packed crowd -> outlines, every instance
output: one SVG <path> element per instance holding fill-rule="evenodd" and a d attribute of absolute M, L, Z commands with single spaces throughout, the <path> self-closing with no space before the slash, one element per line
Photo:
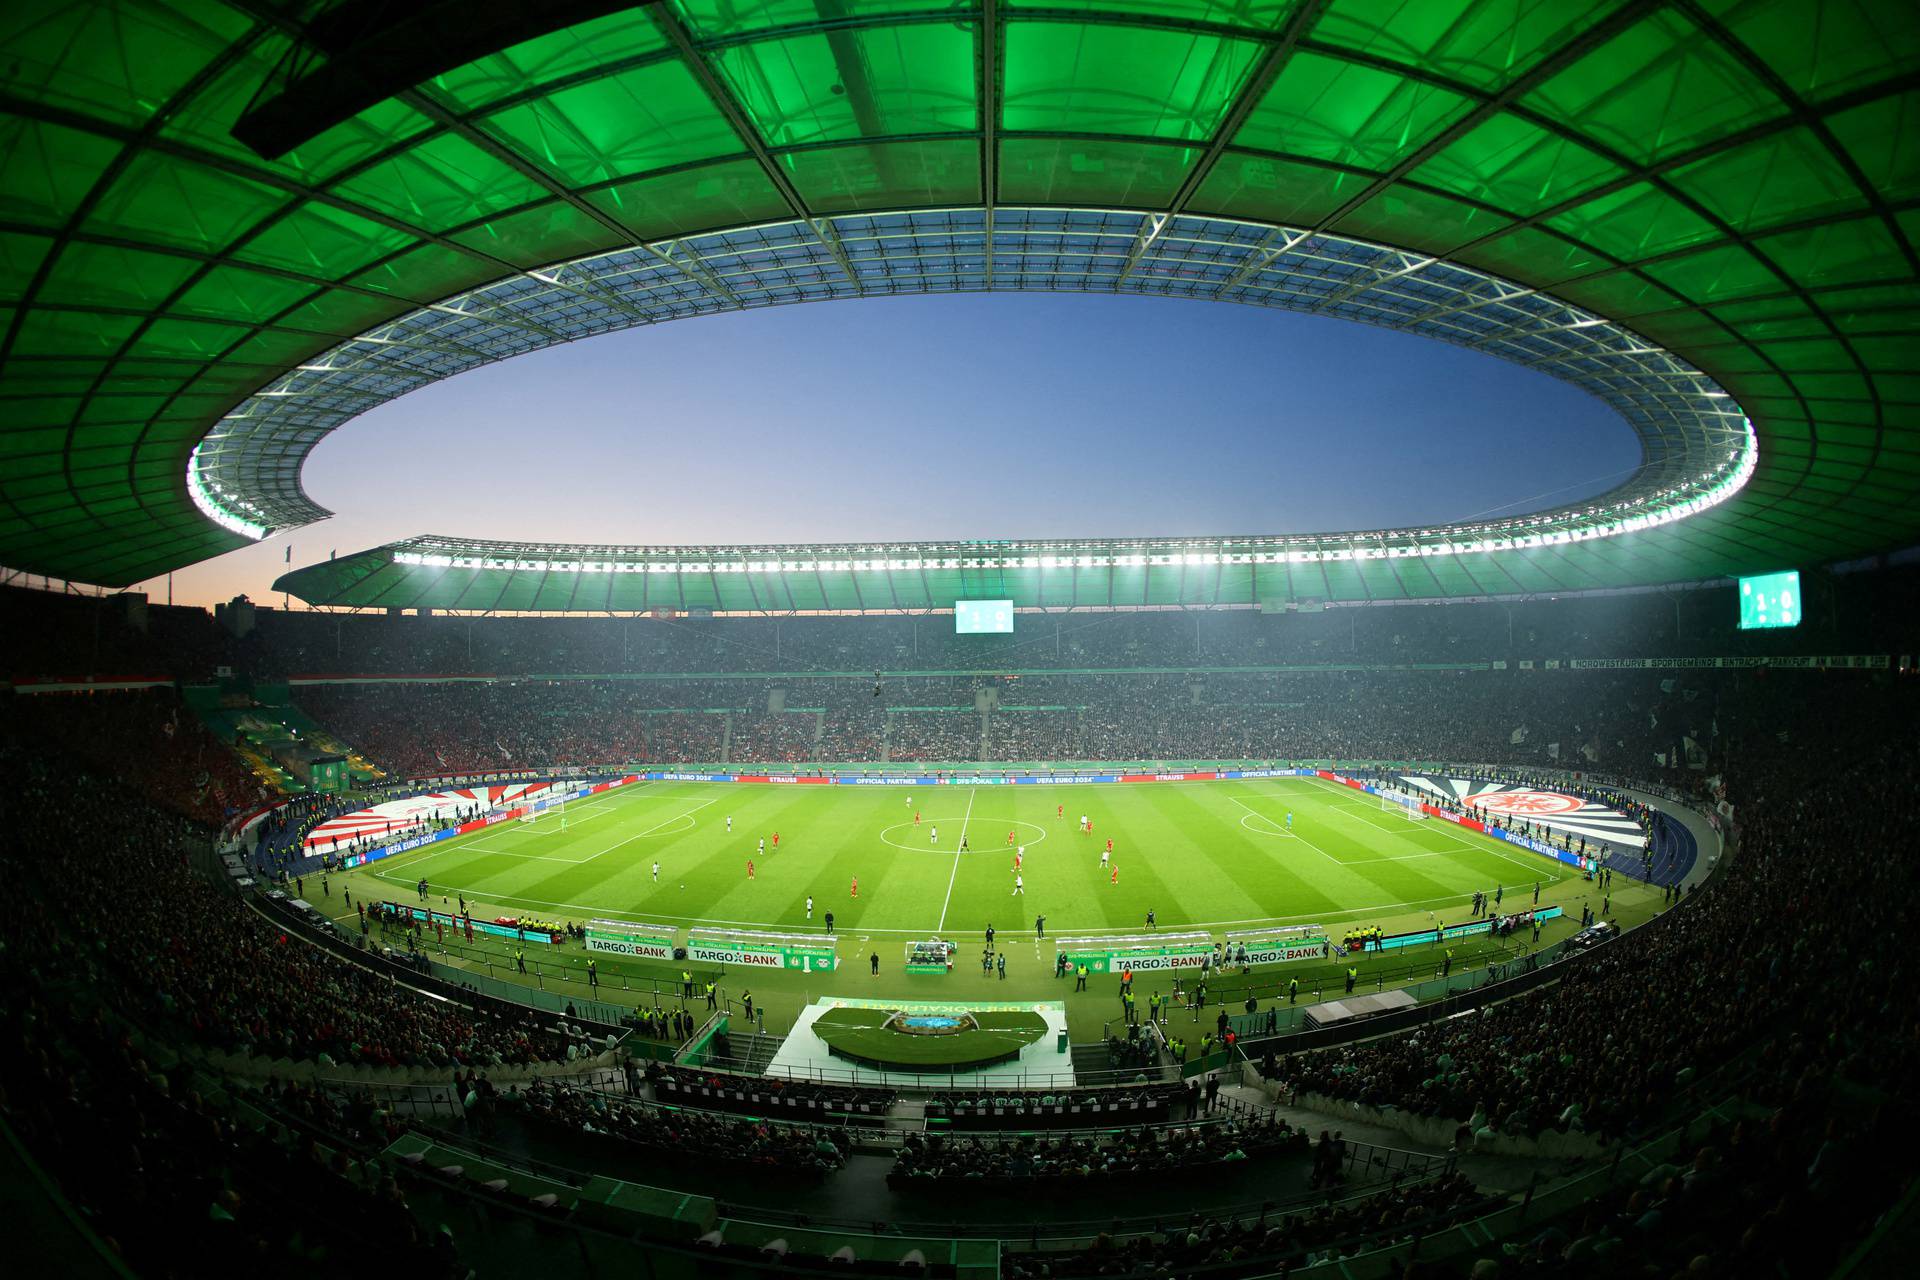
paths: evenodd
<path fill-rule="evenodd" d="M 657 1061 L 647 1063 L 646 1080 L 654 1090 L 670 1083 L 681 1090 L 704 1089 L 715 1092 L 737 1091 L 761 1097 L 816 1104 L 829 1108 L 849 1107 L 858 1104 L 885 1109 L 893 1104 L 895 1092 L 883 1086 L 857 1087 L 776 1076 L 753 1077 L 682 1067 L 670 1067 Z"/>
<path fill-rule="evenodd" d="M 229 812 L 267 799 L 267 789 L 244 769 L 235 755 L 211 734 L 170 688 L 152 690 L 24 696 L 0 694 L 0 713 L 19 736 L 51 748 L 138 788 L 150 801 L 203 823 L 218 824 Z"/>
<path fill-rule="evenodd" d="M 1802 716 L 1773 731 L 1744 721 L 1746 736 L 1729 760 L 1727 786 L 1744 818 L 1736 862 L 1668 916 L 1571 968 L 1565 979 L 1525 1001 L 1508 1002 L 1407 1035 L 1279 1061 L 1276 1074 L 1291 1089 L 1461 1121 L 1472 1134 L 1534 1135 L 1546 1130 L 1586 1132 L 1611 1139 L 1644 1128 L 1704 1074 L 1728 1062 L 1765 1027 L 1808 1046 L 1821 1065 L 1866 1089 L 1883 1086 L 1920 1065 L 1920 1044 L 1896 922 L 1912 881 L 1900 850 L 1917 792 L 1911 765 L 1920 748 L 1920 689 L 1903 683 L 1877 686 L 1835 685 L 1817 717 Z"/>
<path fill-rule="evenodd" d="M 889 715 L 886 736 L 888 759 L 906 761 L 967 761 L 981 758 L 982 717 L 978 712 L 968 709 L 931 712 L 900 712 Z M 847 758 L 829 750 L 828 756 L 837 759 Z"/>
<path fill-rule="evenodd" d="M 841 1130 L 815 1125 L 777 1123 L 758 1118 L 734 1117 L 707 1111 L 657 1106 L 637 1099 L 538 1080 L 519 1095 L 521 1111 L 528 1120 L 566 1131 L 603 1136 L 627 1145 L 672 1153 L 677 1157 L 697 1156 L 716 1160 L 777 1167 L 798 1172 L 825 1173 L 843 1165 L 850 1141 Z"/>
<path fill-rule="evenodd" d="M 1071 1135 L 1052 1137 L 1023 1134 L 1001 1138 L 910 1134 L 889 1176 L 897 1179 L 1109 1178 L 1162 1173 L 1175 1170 L 1234 1163 L 1280 1151 L 1307 1148 L 1308 1136 L 1271 1112 L 1221 1114 L 1217 1120 L 1178 1128 L 1137 1127 L 1098 1137 Z"/>
<path fill-rule="evenodd" d="M 372 1255 L 426 1280 L 464 1276 L 451 1233 L 429 1231 L 412 1211 L 400 1186 L 362 1151 L 320 1142 L 287 1127 L 247 1124 L 230 1092 L 196 1076 L 175 1054 L 154 1058 L 100 1001 L 108 992 L 77 985 L 78 971 L 62 963 L 85 952 L 44 956 L 10 945 L 0 953 L 0 1109 L 9 1128 L 128 1273 L 159 1278 L 268 1273 L 285 1276 L 346 1274 L 354 1259 Z M 335 1134 L 353 1127 L 336 1109 L 316 1110 L 295 1091 L 288 1099 Z M 35 1197 L 23 1188 L 15 1212 L 34 1213 Z M 29 1260 L 37 1237 L 22 1227 Z"/>
<path fill-rule="evenodd" d="M 1531 769 L 1561 768 L 1686 777 L 1690 762 L 1717 764 L 1732 717 L 1751 701 L 1752 673 L 1490 671 L 1182 675 L 1157 673 L 1027 677 L 1017 682 L 967 677 L 920 678 L 877 701 L 856 681 L 794 678 L 776 686 L 756 677 L 692 682 L 604 681 L 329 685 L 295 691 L 311 714 L 401 777 L 530 768 L 664 763 L 807 764 L 808 760 L 958 762 L 988 760 L 1459 760 Z M 776 687 L 789 703 L 824 708 L 822 714 L 760 712 Z M 1794 671 L 1774 678 L 1800 692 L 1832 676 Z M 970 709 L 981 689 L 1006 707 Z M 885 705 L 954 709 L 886 711 Z"/>
<path fill-rule="evenodd" d="M 1047 1280 L 1083 1276 L 1158 1276 L 1204 1274 L 1222 1276 L 1288 1272 L 1350 1257 L 1436 1231 L 1477 1211 L 1485 1199 L 1464 1176 L 1452 1174 L 1340 1202 L 1330 1202 L 1284 1215 L 1263 1213 L 1246 1221 L 1195 1216 L 1182 1226 L 1124 1238 L 1102 1233 L 1085 1250 L 1010 1252 L 1004 1261 L 1008 1280 Z"/>
<path fill-rule="evenodd" d="M 564 1055 L 564 1046 L 533 1026 L 471 1016 L 459 1006 L 424 999 L 289 936 L 245 909 L 190 866 L 188 853 L 197 833 L 183 820 L 145 805 L 105 779 L 81 774 L 11 739 L 0 752 L 11 780 L 8 810 L 13 846 L 32 855 L 8 866 L 9 885 L 30 890 L 5 922 L 22 946 L 73 938 L 127 1004 L 216 1048 L 274 1058 L 308 1059 L 345 1066 L 446 1066 L 460 1062 L 534 1062 Z M 76 792 L 90 798 L 85 806 L 71 803 Z"/>
<path fill-rule="evenodd" d="M 1894 651 L 1911 626 L 1917 569 L 1876 573 L 1803 575 L 1807 620 L 1791 631 L 1739 631 L 1733 586 L 1609 597 L 1359 608 L 1308 603 L 1299 610 L 1020 615 L 1013 635 L 957 635 L 947 616 L 742 618 L 466 617 L 322 613 L 255 606 L 251 626 L 223 626 L 205 609 L 154 605 L 137 596 L 88 597 L 0 587 L 1 678 L 145 674 L 206 681 L 221 664 L 258 679 L 313 674 L 744 673 L 851 671 L 973 671 L 1229 667 L 1343 662 L 1410 663 L 1632 656 L 1707 656 Z"/>

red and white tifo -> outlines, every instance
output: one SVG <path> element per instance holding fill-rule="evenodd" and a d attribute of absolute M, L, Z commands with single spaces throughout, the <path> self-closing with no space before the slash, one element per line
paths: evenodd
<path fill-rule="evenodd" d="M 1553 792 L 1535 791 L 1508 791 L 1504 792 L 1485 792 L 1469 797 L 1467 803 L 1473 807 L 1496 813 L 1525 817 L 1545 817 L 1576 812 L 1586 803 L 1578 797 Z"/>
<path fill-rule="evenodd" d="M 1509 828 L 1522 823 L 1540 824 L 1557 833 L 1634 848 L 1644 848 L 1647 837 L 1636 819 L 1612 805 L 1574 795 L 1525 785 L 1433 775 L 1409 774 L 1396 778 L 1397 784 L 1412 793 L 1457 803 Z"/>
<path fill-rule="evenodd" d="M 477 809 L 482 814 L 546 794 L 552 788 L 547 782 L 477 786 L 433 792 L 387 802 L 328 819 L 314 828 L 302 842 L 309 851 L 319 853 L 362 840 L 378 840 L 411 831 L 433 822 Z"/>

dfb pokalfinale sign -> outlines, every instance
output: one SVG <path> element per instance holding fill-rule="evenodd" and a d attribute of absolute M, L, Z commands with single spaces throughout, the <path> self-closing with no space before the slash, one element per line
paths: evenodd
<path fill-rule="evenodd" d="M 721 939 L 690 938 L 687 945 L 688 958 L 695 961 L 753 968 L 792 969 L 807 972 L 828 972 L 835 968 L 835 952 L 832 945 L 755 944 Z"/>

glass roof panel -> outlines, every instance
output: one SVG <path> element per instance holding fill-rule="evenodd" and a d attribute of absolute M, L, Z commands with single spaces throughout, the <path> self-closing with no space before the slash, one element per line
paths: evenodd
<path fill-rule="evenodd" d="M 588 72 L 611 63 L 636 58 L 665 48 L 668 42 L 644 7 L 635 7 L 526 41 L 433 78 L 430 85 L 453 101 L 470 108 L 482 106 L 533 87 Z"/>
<path fill-rule="evenodd" d="M 1058 204 L 1081 203 L 1139 208 L 1164 204 L 1176 191 L 1199 154 L 1193 148 L 1117 141 L 1068 140 L 1009 138 L 1000 143 L 1000 198 L 1013 203 Z"/>
<path fill-rule="evenodd" d="M 1368 239 L 1383 239 L 1379 232 L 1390 226 L 1396 232 L 1392 239 L 1403 246 L 1443 255 L 1465 243 L 1490 235 L 1512 223 L 1511 218 L 1474 207 L 1400 182 L 1377 195 L 1340 220 L 1341 233 Z"/>
<path fill-rule="evenodd" d="M 1623 0 L 1595 0 L 1571 5 L 1556 0 L 1333 0 L 1312 31 L 1314 41 L 1355 50 L 1404 65 L 1431 70 L 1445 77 L 1486 90 L 1497 89 L 1532 67 L 1545 51 L 1563 45 L 1605 18 Z"/>
<path fill-rule="evenodd" d="M 1675 171 L 1671 178 L 1673 185 L 1742 232 L 1823 214 L 1862 207 L 1862 193 L 1828 151 L 1808 129 L 1795 129 L 1770 135 Z"/>
<path fill-rule="evenodd" d="M 1194 140 L 1210 137 L 1262 53 L 1261 46 L 1249 40 L 1128 27 L 1010 21 L 1005 30 L 1006 49 L 1001 124 L 1010 131 L 1100 133 Z"/>
<path fill-rule="evenodd" d="M 970 131 L 977 127 L 973 30 L 965 25 L 943 24 L 882 27 L 874 30 L 799 36 L 724 47 L 711 56 L 763 138 L 777 146 L 890 135 Z"/>
<path fill-rule="evenodd" d="M 1216 162 L 1192 200 L 1192 207 L 1230 216 L 1290 225 L 1313 224 L 1368 187 L 1371 179 L 1331 168 L 1293 163 L 1269 157 L 1228 153 Z"/>
<path fill-rule="evenodd" d="M 1785 114 L 1787 108 L 1726 51 L 1678 13 L 1663 12 L 1634 25 L 1557 74 L 1523 101 L 1555 121 L 1581 129 L 1637 162 L 1650 163 L 1745 126 Z"/>
<path fill-rule="evenodd" d="M 441 134 L 394 158 L 375 165 L 336 187 L 338 194 L 387 213 L 423 229 L 436 232 L 472 221 L 486 214 L 528 203 L 550 193 L 543 185 L 454 134 Z"/>
<path fill-rule="evenodd" d="M 411 244 L 414 237 L 403 231 L 333 206 L 310 202 L 293 209 L 234 250 L 236 260 L 286 269 L 325 280 L 344 278 L 385 254 L 397 251 Z"/>
<path fill-rule="evenodd" d="M 1410 178 L 1524 215 L 1564 202 L 1576 195 L 1620 176 L 1623 170 L 1585 147 L 1514 116 L 1496 116 L 1470 130 L 1413 171 Z"/>
<path fill-rule="evenodd" d="M 232 266 L 218 266 L 209 270 L 184 293 L 177 305 L 182 312 L 196 315 L 237 317 L 263 323 L 299 302 L 315 290 L 313 283 Z"/>
<path fill-rule="evenodd" d="M 1238 147 L 1280 152 L 1373 170 L 1384 171 L 1410 150 L 1414 150 L 1468 109 L 1471 100 L 1441 88 L 1416 82 L 1370 67 L 1299 51 L 1288 62 L 1232 141 Z"/>
<path fill-rule="evenodd" d="M 628 237 L 568 203 L 556 201 L 489 220 L 450 235 L 451 240 L 525 268 L 538 267 L 599 252 L 630 242 Z"/>
<path fill-rule="evenodd" d="M 117 245 L 105 245 L 71 242 L 56 261 L 40 294 L 41 301 L 63 305 L 93 305 L 150 309 L 171 293 L 201 264 L 189 257 L 141 251 Z"/>
<path fill-rule="evenodd" d="M 245 35 L 252 24 L 241 12 L 218 5 L 189 16 L 161 4 L 132 6 L 69 3 L 64 0 L 10 0 L 0 24 L 0 45 L 6 50 L 7 92 L 36 102 L 106 117 L 125 125 L 140 126 L 200 72 Z"/>
<path fill-rule="evenodd" d="M 960 141 L 858 144 L 783 153 L 778 159 L 802 197 L 813 208 L 834 211 L 912 206 L 922 207 L 968 203 L 980 199 L 979 149 L 976 142 Z"/>
<path fill-rule="evenodd" d="M 1667 192 L 1648 183 L 1635 183 L 1590 199 L 1546 220 L 1546 224 L 1615 257 L 1637 260 L 1706 241 L 1718 234 L 1710 223 Z"/>
<path fill-rule="evenodd" d="M 743 152 L 745 146 L 689 71 L 678 62 L 663 62 L 586 83 L 485 117 L 480 127 L 524 154 L 532 156 L 564 182 L 578 186 Z"/>
<path fill-rule="evenodd" d="M 1885 97 L 1827 117 L 1826 125 L 1883 200 L 1890 202 L 1910 200 L 1920 196 L 1920 90 Z"/>
<path fill-rule="evenodd" d="M 77 208 L 121 149 L 111 141 L 96 134 L 20 118 L 0 118 L 0 214 L 10 220 L 51 227 L 63 224 L 68 213 Z"/>
<path fill-rule="evenodd" d="M 776 27 L 798 26 L 829 19 L 860 17 L 881 17 L 902 13 L 951 13 L 956 7 L 975 8 L 936 0 L 671 0 L 672 6 L 691 33 L 704 38 L 726 38 Z"/>
<path fill-rule="evenodd" d="M 789 212 L 784 200 L 756 161 L 747 159 L 699 167 L 624 183 L 591 193 L 587 198 L 645 238 L 669 237 L 719 227 L 769 221 Z"/>
<path fill-rule="evenodd" d="M 300 464 L 319 438 L 366 407 L 482 361 L 625 325 L 798 300 L 946 289 L 1090 289 L 1232 299 L 1387 324 L 1545 367 L 1607 396 L 1642 439 L 1648 462 L 1620 493 L 1648 494 L 1724 454 L 1728 409 L 1676 415 L 1673 378 L 1721 377 L 1756 421 L 1762 478 L 1720 515 L 1594 547 L 1544 547 L 1530 562 L 1468 554 L 1430 565 L 1292 561 L 1267 577 L 1309 591 L 1501 589 L 1541 562 L 1580 587 L 1725 568 L 1730 556 L 1802 559 L 1920 537 L 1914 481 L 1867 469 L 1871 456 L 1920 457 L 1910 411 L 1920 184 L 1913 138 L 1920 26 L 1893 0 L 1743 0 L 1577 5 L 1554 0 L 1328 0 L 1303 15 L 1290 0 L 1015 0 L 998 8 L 999 48 L 982 50 L 977 0 L 697 0 L 628 9 L 497 53 L 392 96 L 270 164 L 229 136 L 316 6 L 263 10 L 226 0 L 26 0 L 0 18 L 0 59 L 14 86 L 0 117 L 0 366 L 11 434 L 0 480 L 0 562 L 97 582 L 180 564 L 238 541 L 188 502 L 185 458 L 197 442 L 232 500 L 281 528 L 324 516 L 299 489 Z M 1088 577 L 1201 604 L 1238 575 L 1117 570 Z M 1374 187 L 1471 111 L 1476 125 L 1383 193 Z M 837 597 L 891 601 L 886 575 L 837 573 Z M 1048 575 L 995 569 L 943 575 L 1059 591 Z M 975 79 L 990 68 L 1001 117 L 980 120 Z M 663 600 L 716 589 L 710 578 L 658 582 Z M 724 599 L 763 603 L 740 576 L 722 584 Z M 1272 67 L 1273 83 L 1244 101 L 1255 68 Z"/>
<path fill-rule="evenodd" d="M 1912 5 L 1902 0 L 1823 0 L 1815 5 L 1798 0 L 1703 0 L 1702 7 L 1782 78 L 1790 91 L 1812 101 L 1830 97 L 1883 76 L 1891 65 L 1909 72 L 1920 69 L 1920 22 L 1916 22 Z"/>
<path fill-rule="evenodd" d="M 91 232 L 128 237 L 188 249 L 224 249 L 262 217 L 288 202 L 287 195 L 261 183 L 155 152 L 142 152 L 130 161 L 124 173 L 101 198 L 84 225 Z"/>

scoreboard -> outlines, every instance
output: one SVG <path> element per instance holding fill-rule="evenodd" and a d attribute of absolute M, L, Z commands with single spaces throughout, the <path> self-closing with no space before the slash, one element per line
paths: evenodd
<path fill-rule="evenodd" d="M 1739 579 L 1739 628 L 1743 630 L 1793 627 L 1800 624 L 1803 606 L 1798 571 L 1787 571 Z"/>
<path fill-rule="evenodd" d="M 954 602 L 956 634 L 1010 634 L 1014 628 L 1014 613 L 1012 600 L 962 600 Z"/>

